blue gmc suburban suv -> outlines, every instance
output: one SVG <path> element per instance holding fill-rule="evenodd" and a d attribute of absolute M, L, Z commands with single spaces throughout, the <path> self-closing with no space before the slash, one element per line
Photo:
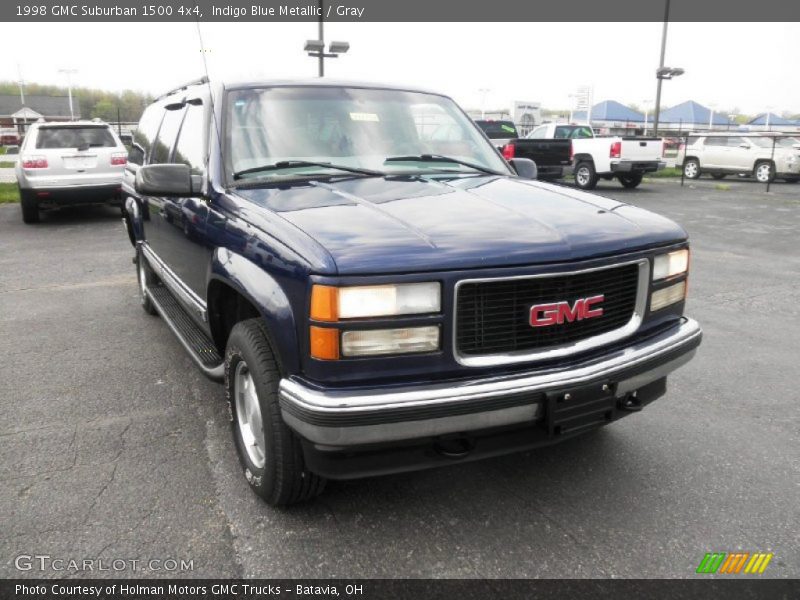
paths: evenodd
<path fill-rule="evenodd" d="M 144 110 L 123 180 L 126 228 L 133 244 L 143 310 L 161 316 L 203 373 L 224 383 L 231 411 L 233 434 L 245 477 L 254 491 L 272 505 L 306 500 L 321 492 L 326 478 L 343 479 L 451 464 L 526 449 L 567 439 L 635 412 L 666 392 L 666 375 L 691 359 L 702 338 L 699 325 L 684 314 L 689 258 L 687 233 L 672 221 L 634 206 L 535 180 L 535 164 L 523 159 L 505 160 L 475 124 L 448 96 L 406 88 L 325 81 L 213 83 L 204 78 L 167 93 Z"/>

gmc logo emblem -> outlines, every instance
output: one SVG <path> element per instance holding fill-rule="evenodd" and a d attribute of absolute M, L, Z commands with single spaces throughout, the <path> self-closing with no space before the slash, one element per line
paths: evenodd
<path fill-rule="evenodd" d="M 530 310 L 530 326 L 535 327 L 542 327 L 598 317 L 603 316 L 603 308 L 594 306 L 604 301 L 603 294 L 576 300 L 572 306 L 566 301 L 554 303 L 533 305 Z"/>

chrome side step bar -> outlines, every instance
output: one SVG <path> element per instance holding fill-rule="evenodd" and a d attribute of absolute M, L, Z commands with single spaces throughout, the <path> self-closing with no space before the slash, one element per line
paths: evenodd
<path fill-rule="evenodd" d="M 221 381 L 224 377 L 224 362 L 212 340 L 194 322 L 178 301 L 164 285 L 151 285 L 146 288 L 147 294 L 159 314 L 164 320 L 178 339 L 202 373 L 214 381 Z"/>

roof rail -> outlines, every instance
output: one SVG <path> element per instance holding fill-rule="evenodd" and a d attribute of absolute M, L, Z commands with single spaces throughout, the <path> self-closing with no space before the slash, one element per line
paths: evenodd
<path fill-rule="evenodd" d="M 208 77 L 204 75 L 198 79 L 190 81 L 167 92 L 157 97 L 154 101 L 157 101 L 177 92 L 184 90 L 191 86 L 204 84 L 209 82 Z"/>

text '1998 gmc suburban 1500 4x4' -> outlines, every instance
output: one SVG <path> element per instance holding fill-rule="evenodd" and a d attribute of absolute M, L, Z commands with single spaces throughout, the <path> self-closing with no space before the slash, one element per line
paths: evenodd
<path fill-rule="evenodd" d="M 701 328 L 684 314 L 690 251 L 685 231 L 668 219 L 630 205 L 524 178 L 532 164 L 519 160 L 505 161 L 464 112 L 447 96 L 405 88 L 330 82 L 209 83 L 205 78 L 158 98 L 142 115 L 123 180 L 128 233 L 134 246 L 143 308 L 161 315 L 204 374 L 223 381 L 231 410 L 233 436 L 247 481 L 270 504 L 288 504 L 318 495 L 326 478 L 343 479 L 451 464 L 558 442 L 635 412 L 666 392 L 666 375 L 691 359 L 701 340 Z"/>

